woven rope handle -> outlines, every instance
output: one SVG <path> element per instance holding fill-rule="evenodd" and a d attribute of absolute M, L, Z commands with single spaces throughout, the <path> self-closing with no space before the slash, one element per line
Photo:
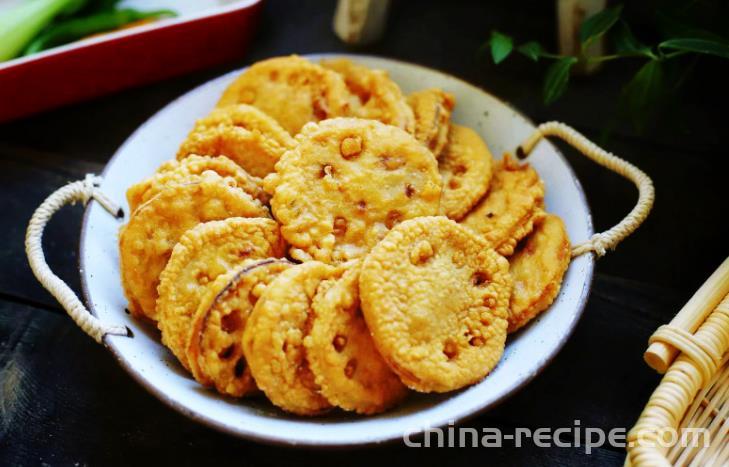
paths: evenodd
<path fill-rule="evenodd" d="M 613 249 L 623 240 L 636 230 L 647 217 L 654 203 L 655 193 L 653 183 L 649 176 L 637 167 L 622 159 L 602 149 L 584 136 L 569 126 L 559 122 L 548 122 L 538 126 L 532 134 L 516 151 L 519 158 L 526 158 L 541 139 L 547 136 L 554 136 L 559 137 L 590 159 L 602 166 L 620 175 L 634 183 L 638 189 L 639 195 L 636 205 L 622 221 L 607 231 L 594 234 L 591 239 L 574 246 L 572 250 L 572 258 L 593 251 L 598 257 L 603 256 L 608 249 Z"/>
<path fill-rule="evenodd" d="M 53 273 L 47 263 L 42 248 L 42 238 L 45 227 L 53 215 L 64 205 L 81 201 L 85 204 L 91 199 L 98 201 L 104 209 L 116 217 L 122 217 L 123 213 L 120 207 L 103 194 L 98 188 L 101 179 L 89 173 L 84 180 L 73 182 L 59 189 L 50 195 L 36 210 L 30 220 L 26 234 L 25 247 L 31 269 L 38 280 L 59 302 L 78 326 L 86 333 L 99 343 L 103 343 L 104 336 L 108 334 L 126 336 L 130 335 L 128 329 L 122 325 L 107 324 L 102 322 L 88 311 L 81 301 L 66 283 Z"/>

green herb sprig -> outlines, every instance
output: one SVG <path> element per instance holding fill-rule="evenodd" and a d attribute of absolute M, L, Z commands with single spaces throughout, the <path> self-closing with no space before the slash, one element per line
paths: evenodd
<path fill-rule="evenodd" d="M 708 32 L 694 29 L 689 31 L 685 36 L 668 38 L 657 44 L 650 46 L 638 40 L 625 20 L 621 18 L 623 6 L 617 5 L 589 17 L 582 23 L 579 36 L 580 48 L 576 55 L 566 55 L 550 53 L 538 42 L 530 41 L 516 46 L 513 38 L 499 31 L 493 31 L 486 45 L 490 50 L 494 64 L 500 64 L 515 51 L 533 61 L 546 60 L 552 61 L 546 72 L 542 92 L 544 104 L 549 105 L 560 99 L 567 89 L 572 69 L 577 65 L 587 65 L 627 58 L 637 59 L 645 61 L 632 78 L 623 88 L 621 101 L 631 115 L 637 130 L 641 131 L 650 110 L 660 98 L 664 90 L 666 62 L 688 55 L 708 55 L 729 59 L 729 41 Z M 587 48 L 608 33 L 612 36 L 614 51 L 609 55 L 592 56 L 586 55 Z"/>

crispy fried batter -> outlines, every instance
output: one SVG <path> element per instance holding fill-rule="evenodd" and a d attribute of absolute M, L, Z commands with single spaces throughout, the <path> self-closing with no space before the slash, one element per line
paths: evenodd
<path fill-rule="evenodd" d="M 518 241 L 532 231 L 534 222 L 543 216 L 544 185 L 535 170 L 528 164 L 521 165 L 506 154 L 497 167 L 492 180 L 490 189 L 485 198 L 460 222 L 484 237 L 489 244 L 501 254 L 507 256 L 512 254 Z"/>
<path fill-rule="evenodd" d="M 413 109 L 415 120 L 415 137 L 429 149 L 437 158 L 447 144 L 451 113 L 455 105 L 455 99 L 453 95 L 438 88 L 430 88 L 419 91 L 410 94 L 407 99 L 409 106 Z"/>
<path fill-rule="evenodd" d="M 315 122 L 339 116 L 347 115 L 349 111 L 349 93 L 341 76 L 334 72 L 312 63 L 303 58 L 294 55 L 286 57 L 279 57 L 257 62 L 246 70 L 226 89 L 217 105 L 219 107 L 241 103 L 253 105 L 272 117 L 291 134 L 295 135 L 308 122 Z"/>
<path fill-rule="evenodd" d="M 398 85 L 390 79 L 386 71 L 368 68 L 343 58 L 322 60 L 321 65 L 338 73 L 342 76 L 351 94 L 350 115 L 354 117 L 377 120 L 383 123 L 399 127 L 411 133 L 414 131 L 415 121 L 413 111 L 408 105 Z"/>
<path fill-rule="evenodd" d="M 491 153 L 485 143 L 477 133 L 469 128 L 453 124 L 450 129 L 448 143 L 439 159 L 439 171 L 443 178 L 443 190 L 440 207 L 440 213 L 454 220 L 458 220 L 465 216 L 487 191 L 491 181 L 493 160 Z"/>
<path fill-rule="evenodd" d="M 179 162 L 175 160 L 165 162 L 160 166 L 155 174 L 129 188 L 126 194 L 129 206 L 132 213 L 142 204 L 158 194 L 172 184 L 184 183 L 189 180 L 191 175 L 199 175 L 207 170 L 211 170 L 223 177 L 230 177 L 234 179 L 237 186 L 254 198 L 265 204 L 270 200 L 262 187 L 262 179 L 252 176 L 232 161 L 226 157 L 208 157 L 196 155 L 192 155 Z"/>
<path fill-rule="evenodd" d="M 562 220 L 558 216 L 549 214 L 537 222 L 533 231 L 510 259 L 510 273 L 514 282 L 514 289 L 511 297 L 509 319 L 509 332 L 514 332 L 523 326 L 551 305 L 560 290 L 562 280 L 570 262 L 570 242 Z"/>
<path fill-rule="evenodd" d="M 306 356 L 310 368 L 322 393 L 330 403 L 344 409 L 364 414 L 371 414 L 381 412 L 401 401 L 408 391 L 382 358 L 374 345 L 360 308 L 359 293 L 359 276 L 361 266 L 359 262 L 350 267 L 341 278 L 327 280 L 321 284 L 313 301 L 311 328 L 305 340 Z"/>
<path fill-rule="evenodd" d="M 310 261 L 285 270 L 272 281 L 261 295 L 248 319 L 243 337 L 243 350 L 251 372 L 258 386 L 274 404 L 287 411 L 301 415 L 316 415 L 330 408 L 330 404 L 320 393 L 305 357 L 304 339 L 309 321 L 312 300 L 322 280 L 334 277 L 339 273 L 338 268 L 316 261 Z"/>
<path fill-rule="evenodd" d="M 507 154 L 498 164 L 476 131 L 450 122 L 456 98 L 440 88 L 422 89 L 406 97 L 384 70 L 371 69 L 344 58 L 322 60 L 319 65 L 294 55 L 255 63 L 229 84 L 212 113 L 197 121 L 174 160 L 162 164 L 154 175 L 128 188 L 127 198 L 133 216 L 120 231 L 119 251 L 122 282 L 132 315 L 157 321 L 163 341 L 199 383 L 230 397 L 243 397 L 261 390 L 274 405 L 296 415 L 319 415 L 334 407 L 362 414 L 378 414 L 399 403 L 411 391 L 444 393 L 475 384 L 491 373 L 503 355 L 507 333 L 517 331 L 554 302 L 570 262 L 570 243 L 561 218 L 544 212 L 544 184 L 532 166 L 519 164 Z M 296 265 L 283 257 L 288 247 L 290 257 L 304 262 Z"/>
<path fill-rule="evenodd" d="M 363 312 L 378 350 L 407 386 L 420 392 L 444 392 L 458 389 L 479 381 L 495 367 L 504 350 L 511 281 L 508 272 L 508 262 L 467 229 L 444 217 L 424 217 L 403 222 L 392 230 L 372 251 L 364 261 L 360 279 L 360 289 Z"/>
<path fill-rule="evenodd" d="M 215 173 L 209 171 L 201 175 L 196 182 L 170 186 L 138 208 L 120 232 L 119 243 L 122 282 L 131 313 L 137 316 L 144 316 L 157 321 L 156 305 L 159 276 L 166 265 L 173 248 L 183 233 L 202 222 L 224 219 L 230 217 L 269 217 L 267 209 L 242 190 L 236 187 L 233 179 L 221 177 Z"/>
<path fill-rule="evenodd" d="M 192 321 L 187 341 L 187 356 L 192 374 L 198 382 L 206 386 L 214 386 L 219 393 L 237 397 L 241 397 L 255 392 L 257 388 L 246 362 L 242 348 L 242 338 L 247 320 L 255 304 L 265 288 L 280 272 L 293 266 L 289 261 L 269 258 L 264 260 L 248 260 L 219 278 L 206 291 Z"/>
<path fill-rule="evenodd" d="M 171 349 L 185 367 L 189 369 L 189 363 L 184 353 L 191 320 L 208 285 L 221 275 L 251 259 L 283 256 L 285 249 L 277 223 L 271 219 L 234 217 L 223 220 L 202 223 L 184 233 L 173 249 L 168 263 L 160 275 L 160 282 L 157 288 L 159 295 L 156 306 L 163 343 Z"/>
<path fill-rule="evenodd" d="M 273 119 L 254 106 L 240 104 L 215 109 L 207 116 L 197 121 L 193 129 L 181 146 L 177 154 L 177 159 L 183 159 L 192 154 L 211 156 L 227 156 L 253 176 L 263 177 L 272 172 L 275 164 L 283 153 L 295 145 L 293 138 Z"/>
<path fill-rule="evenodd" d="M 441 187 L 435 159 L 429 151 L 403 130 L 372 120 L 341 118 L 306 126 L 300 135 L 298 147 L 284 154 L 276 167 L 276 172 L 265 179 L 264 186 L 269 193 L 273 193 L 271 204 L 275 217 L 282 225 L 282 234 L 292 246 L 291 256 L 300 260 L 314 259 L 330 263 L 342 262 L 362 256 L 383 237 L 392 226 L 403 220 L 437 213 Z"/>

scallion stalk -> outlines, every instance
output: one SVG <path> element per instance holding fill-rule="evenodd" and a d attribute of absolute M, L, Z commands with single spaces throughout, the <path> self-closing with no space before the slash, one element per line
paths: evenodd
<path fill-rule="evenodd" d="M 19 55 L 33 38 L 59 14 L 63 12 L 68 8 L 78 6 L 78 0 L 30 0 L 22 3 L 6 12 L 0 16 L 0 61 L 9 60 Z"/>

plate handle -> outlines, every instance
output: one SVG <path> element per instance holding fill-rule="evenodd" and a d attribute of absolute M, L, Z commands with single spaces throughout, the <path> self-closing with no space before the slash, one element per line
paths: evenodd
<path fill-rule="evenodd" d="M 636 205 L 624 219 L 610 229 L 603 232 L 596 233 L 588 240 L 572 247 L 572 257 L 576 257 L 588 252 L 593 252 L 599 257 L 603 256 L 608 249 L 613 249 L 623 240 L 635 231 L 647 217 L 653 205 L 655 197 L 655 191 L 653 183 L 650 177 L 640 169 L 632 164 L 601 148 L 571 127 L 560 122 L 553 121 L 541 124 L 536 129 L 521 145 L 517 150 L 517 156 L 521 159 L 526 158 L 541 139 L 547 136 L 555 136 L 563 140 L 587 157 L 602 166 L 622 176 L 635 184 L 639 193 Z"/>
<path fill-rule="evenodd" d="M 118 218 L 123 217 L 123 210 L 98 189 L 101 178 L 92 174 L 88 174 L 85 179 L 70 183 L 52 193 L 36 210 L 31 218 L 26 232 L 25 247 L 30 266 L 35 276 L 39 281 L 59 302 L 78 326 L 86 333 L 99 343 L 103 343 L 104 336 L 108 334 L 126 336 L 131 336 L 131 331 L 125 326 L 104 323 L 91 314 L 74 292 L 65 282 L 52 272 L 46 261 L 42 247 L 42 238 L 45 227 L 51 218 L 60 208 L 69 203 L 74 204 L 80 200 L 86 205 L 90 199 L 96 200 L 108 212 Z"/>

